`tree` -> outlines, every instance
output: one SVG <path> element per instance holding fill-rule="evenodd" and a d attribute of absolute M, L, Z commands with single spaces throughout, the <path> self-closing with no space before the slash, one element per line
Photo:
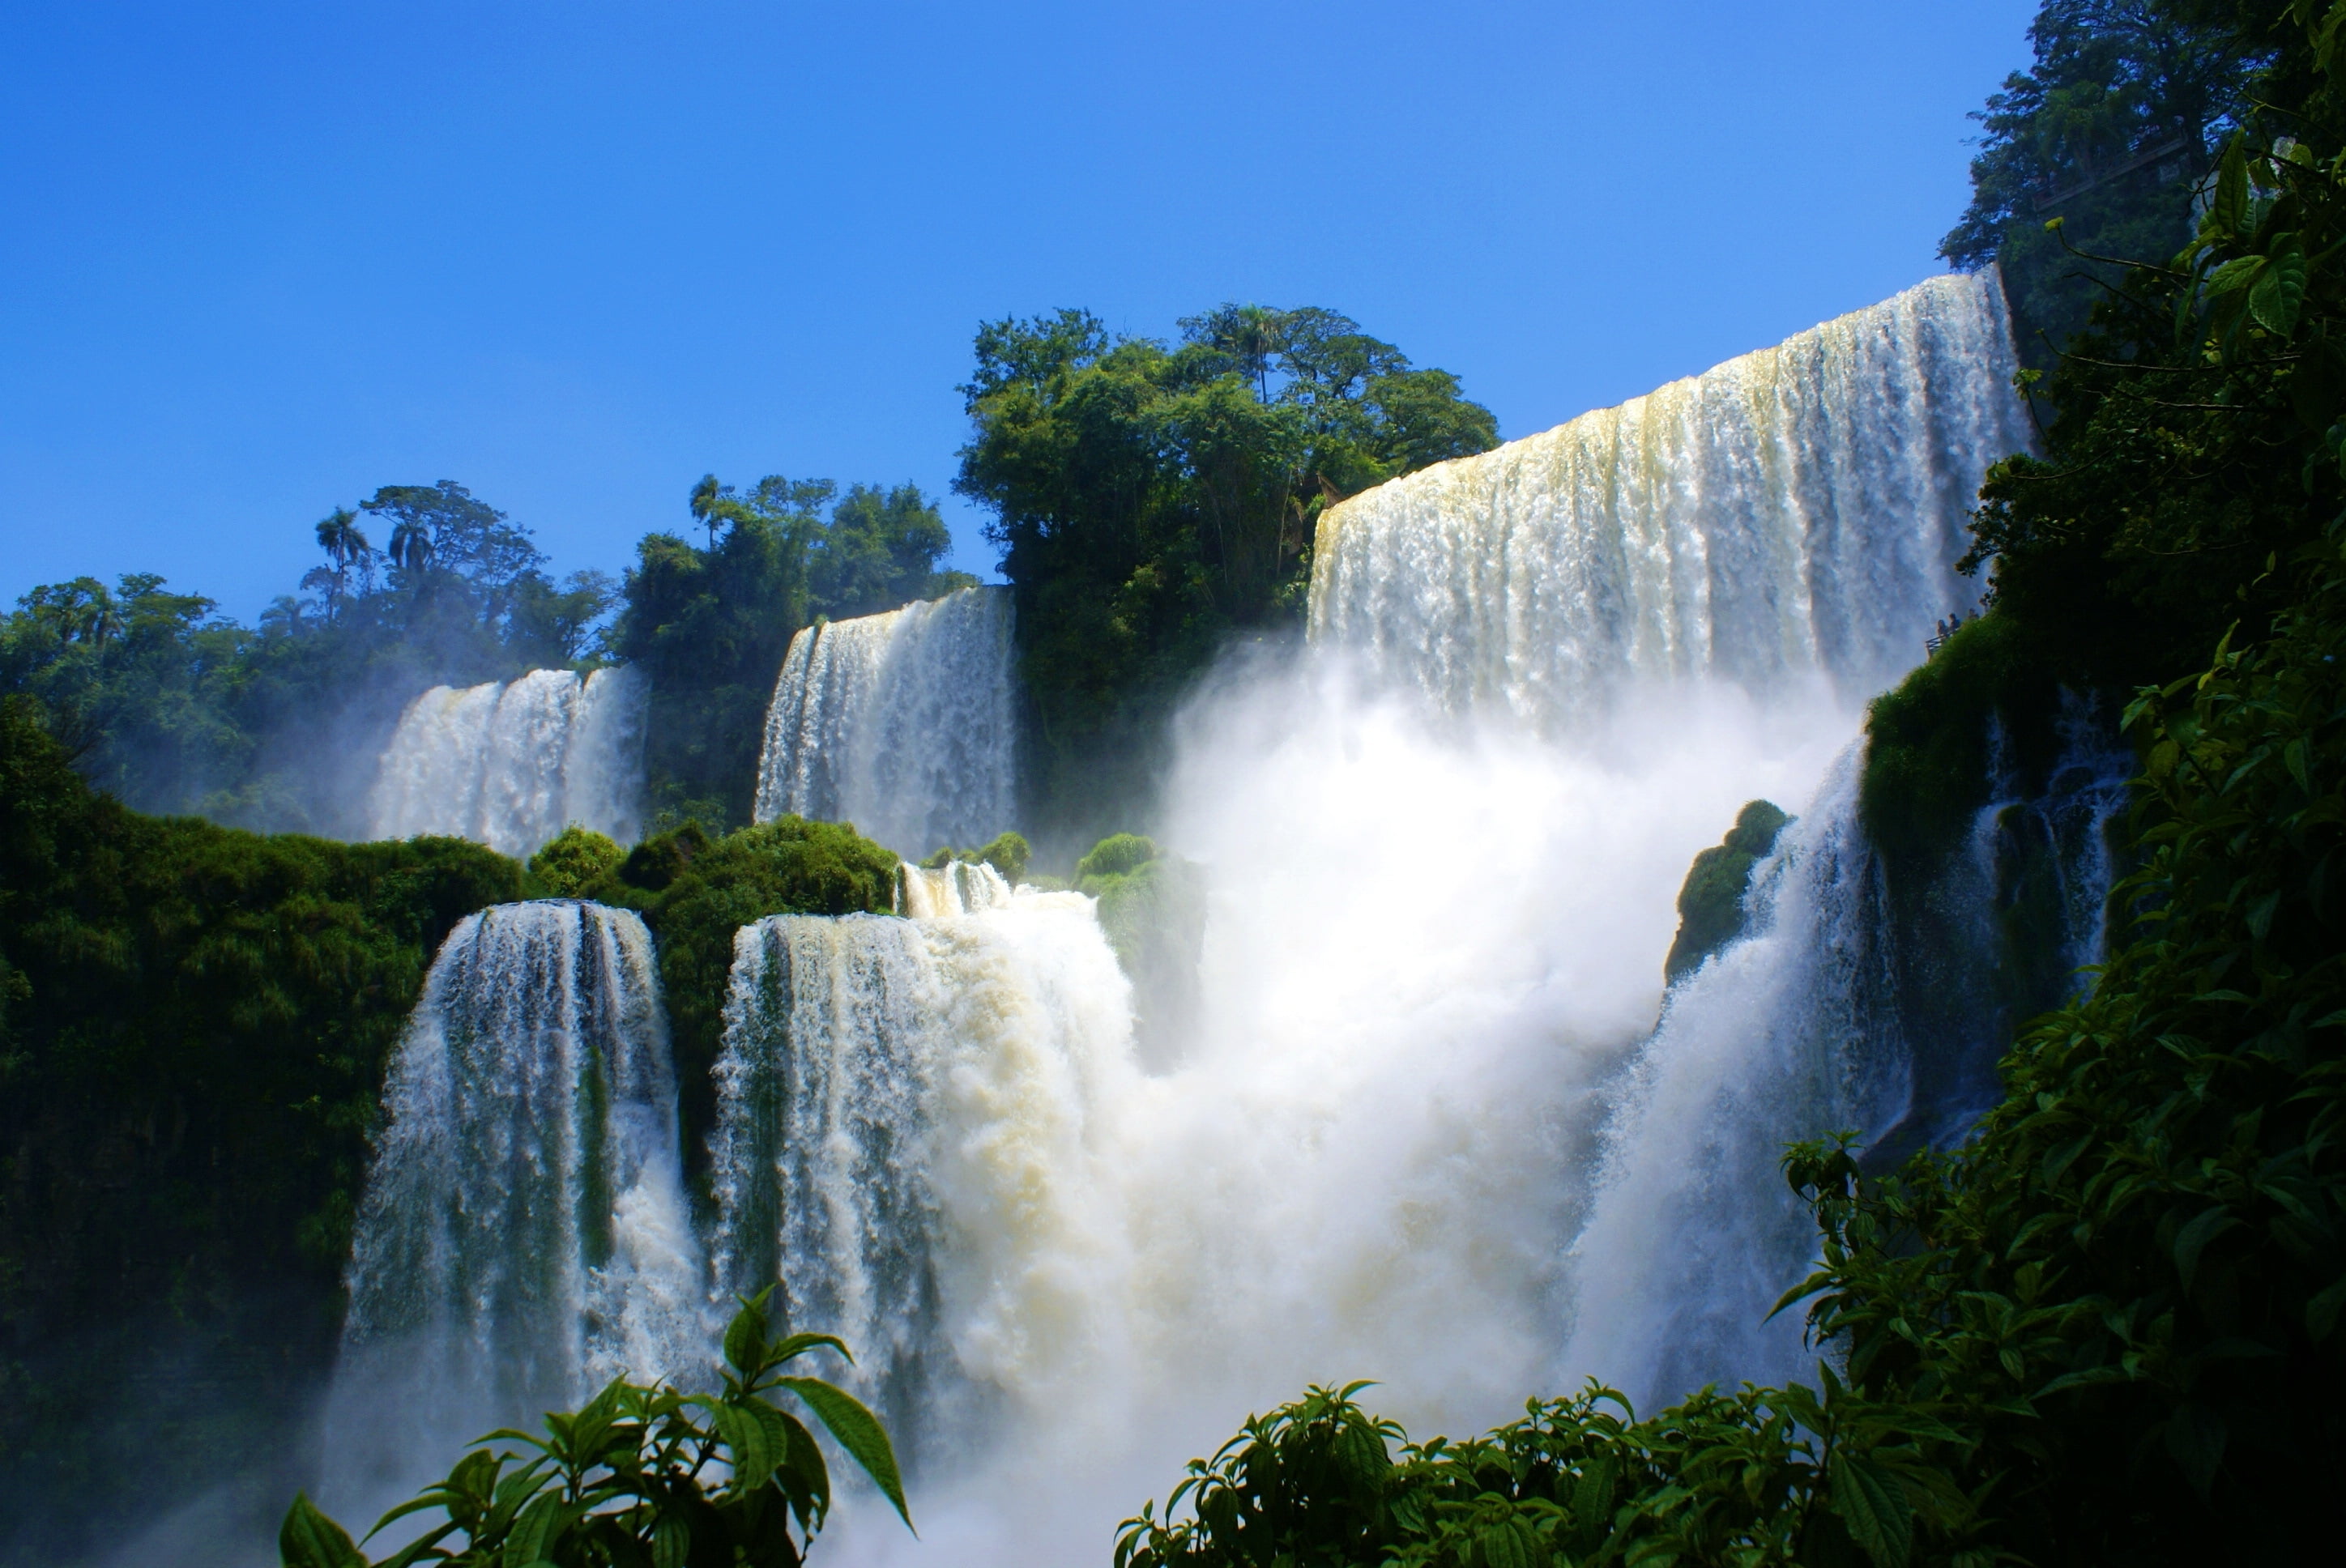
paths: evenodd
<path fill-rule="evenodd" d="M 328 557 L 329 566 L 307 574 L 302 580 L 303 588 L 322 587 L 327 591 L 327 609 L 329 619 L 338 616 L 353 569 L 362 574 L 362 591 L 372 583 L 372 550 L 363 533 L 357 528 L 355 514 L 347 508 L 339 507 L 315 525 L 318 543 Z"/>
<path fill-rule="evenodd" d="M 994 514 L 986 527 L 1015 594 L 1022 669 L 1038 723 L 1044 809 L 1084 811 L 1092 836 L 1128 812 L 1174 696 L 1230 636 L 1292 625 L 1301 611 L 1313 529 L 1325 502 L 1419 467 L 1496 445 L 1495 422 L 1443 371 L 1413 369 L 1404 354 L 1334 311 L 1230 304 L 1181 321 L 1178 342 L 1116 337 L 1086 311 L 984 323 L 975 339 L 975 371 L 962 390 L 974 426 L 954 487 Z"/>
<path fill-rule="evenodd" d="M 2273 52 L 2237 25 L 2231 8 L 2191 0 L 2046 0 L 2029 30 L 2035 65 L 2012 76 L 1974 117 L 1985 129 L 1972 166 L 1974 197 L 1962 219 L 1942 242 L 1940 254 L 1964 270 L 2000 262 L 2028 359 L 2039 363 L 2085 323 L 2091 307 L 2121 275 L 2116 260 L 2163 260 L 2187 240 L 2194 196 Z M 2057 215 L 2065 220 L 2059 233 L 2047 233 L 2045 221 Z"/>
<path fill-rule="evenodd" d="M 876 613 L 975 583 L 967 574 L 939 573 L 936 561 L 951 548 L 951 535 L 936 507 L 913 484 L 885 490 L 857 484 L 838 502 L 819 540 L 811 568 L 811 602 L 818 612 L 838 619 Z"/>

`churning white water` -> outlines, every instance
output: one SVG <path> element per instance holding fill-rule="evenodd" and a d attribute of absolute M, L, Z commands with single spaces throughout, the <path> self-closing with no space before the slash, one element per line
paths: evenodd
<path fill-rule="evenodd" d="M 713 1164 L 719 1215 L 714 1259 L 720 1287 L 746 1292 L 779 1279 L 792 1325 L 839 1331 L 858 1352 L 860 1384 L 901 1429 L 915 1456 L 950 1466 L 956 1441 L 980 1442 L 973 1403 L 1041 1401 L 1067 1390 L 1067 1379 L 1111 1377 L 1123 1366 L 1122 1219 L 1110 1202 L 1114 1160 L 1100 1110 L 1125 1098 L 1134 1079 L 1129 989 L 1084 896 L 1009 888 L 989 866 L 954 866 L 939 872 L 904 869 L 914 916 L 771 917 L 740 932 L 726 1014 Z"/>
<path fill-rule="evenodd" d="M 342 1364 L 328 1420 L 327 1492 L 372 1503 L 418 1484 L 479 1431 L 576 1400 L 614 1375 L 696 1377 L 710 1363 L 712 1325 L 701 1256 L 683 1198 L 675 1082 L 649 934 L 634 912 L 570 901 L 498 905 L 460 921 L 444 943 L 390 1070 L 385 1114 L 356 1224 Z"/>
<path fill-rule="evenodd" d="M 956 1400 L 938 1420 L 993 1420 L 995 1441 L 950 1442 L 923 1467 L 926 1547 L 850 1516 L 835 1549 L 850 1561 L 1083 1562 L 1104 1555 L 1112 1525 L 1259 1410 L 1319 1381 L 1379 1378 L 1372 1402 L 1420 1430 L 1474 1430 L 1596 1374 L 1652 1406 L 1712 1379 L 1812 1377 L 1796 1322 L 1760 1320 L 1805 1266 L 1813 1237 L 1775 1167 L 1782 1142 L 1845 1126 L 1878 1134 L 1914 1114 L 1897 1020 L 1876 1016 L 1883 942 L 1873 860 L 1854 824 L 1854 738 L 1865 699 L 1919 661 L 1933 621 L 1971 599 L 1953 570 L 1965 507 L 1989 462 L 2027 441 L 1994 277 L 1942 280 L 1625 407 L 1379 488 L 1331 510 L 1321 529 L 1307 654 L 1229 673 L 1186 712 L 1159 837 L 1206 865 L 1211 889 L 1198 1023 L 1168 1069 L 1142 1074 L 1124 1044 L 1097 1037 L 1073 1066 L 938 1119 L 936 1048 L 889 1045 L 921 1030 L 870 1023 L 926 974 L 901 932 L 763 932 L 742 951 L 773 1018 L 787 998 L 822 1119 L 800 1134 L 820 1174 L 778 1156 L 780 1189 L 830 1193 L 802 1239 L 731 1257 L 827 1281 L 933 1281 L 987 1258 L 1081 1282 L 1082 1332 L 1039 1315 L 1010 1359 L 979 1354 L 1005 1320 L 923 1283 L 899 1294 L 928 1314 L 883 1328 L 839 1284 L 823 1298 Z M 1755 886 L 1752 935 L 1698 972 L 1655 1028 L 1680 879 L 1751 798 L 1800 813 Z M 887 1140 L 854 1125 L 862 1105 L 922 1120 L 924 1149 L 1005 1137 L 1029 1152 L 1019 1202 L 957 1209 L 932 1159 L 866 1163 Z M 1073 1039 L 1057 998 L 1029 988 L 1017 1006 L 1033 1038 Z M 872 1251 L 881 1196 L 919 1221 Z"/>
<path fill-rule="evenodd" d="M 1989 462 L 2026 441 L 1993 277 L 1942 280 L 1612 412 L 1353 497 L 1322 521 L 1308 650 L 1227 672 L 1185 711 L 1158 837 L 1204 867 L 1210 900 L 1195 1024 L 1147 1072 L 1133 1051 L 1132 994 L 1086 898 L 1006 887 L 985 867 L 903 873 L 896 917 L 771 917 L 738 934 L 719 1072 L 710 1273 L 720 1290 L 780 1283 L 796 1326 L 840 1330 L 910 1451 L 920 1543 L 851 1497 L 822 1549 L 845 1563 L 1102 1562 L 1113 1526 L 1257 1410 L 1318 1381 L 1381 1379 L 1372 1402 L 1421 1431 L 1475 1430 L 1594 1373 L 1652 1405 L 1706 1380 L 1801 1376 L 1798 1329 L 1757 1319 L 1804 1267 L 1810 1238 L 1773 1164 L 1785 1138 L 1912 1119 L 1914 1075 L 1901 1028 L 1871 1012 L 1884 995 L 1878 880 L 1854 820 L 1852 742 L 1865 699 L 1920 659 L 1931 622 L 1968 599 L 1953 570 L 1964 507 Z M 769 718 L 759 813 L 843 817 L 910 854 L 1010 826 L 1007 609 L 984 592 L 821 628 L 794 641 Z M 1663 1000 L 1662 967 L 1688 862 L 1762 796 L 1799 814 L 1754 883 L 1751 933 Z M 388 1155 L 369 1198 L 445 1228 L 441 1186 L 385 1187 Z M 529 1168 L 566 1212 L 581 1191 L 547 1155 Z M 557 1262 L 579 1250 L 555 1220 L 529 1217 Z M 464 1262 L 459 1274 L 496 1300 L 503 1264 Z M 403 1053 L 393 1113 L 414 1095 Z"/>
<path fill-rule="evenodd" d="M 582 677 L 568 670 L 536 670 L 509 684 L 489 683 L 467 688 L 434 687 L 410 703 L 381 761 L 370 802 L 372 837 L 396 840 L 427 832 L 469 838 L 511 855 L 526 856 L 574 822 L 630 844 L 639 834 L 644 783 L 642 752 L 648 688 L 639 673 L 614 667 Z"/>
<path fill-rule="evenodd" d="M 762 822 L 790 813 L 819 820 L 852 821 L 865 835 L 913 859 L 943 846 L 976 844 L 1014 825 L 1015 751 L 1010 607 L 1007 589 L 977 586 L 882 614 L 826 623 L 798 632 L 788 651 L 768 713 L 754 816 Z"/>

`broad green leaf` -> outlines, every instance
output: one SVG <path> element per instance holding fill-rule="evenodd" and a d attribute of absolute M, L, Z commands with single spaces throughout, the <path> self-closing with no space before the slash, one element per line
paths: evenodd
<path fill-rule="evenodd" d="M 285 1568 L 365 1568 L 367 1561 L 346 1531 L 313 1505 L 303 1492 L 298 1492 L 280 1532 L 280 1560 Z"/>
<path fill-rule="evenodd" d="M 1545 1568 L 1549 1556 L 1528 1521 L 1513 1516 L 1481 1524 L 1474 1533 L 1474 1560 L 1484 1568 Z"/>
<path fill-rule="evenodd" d="M 852 1365 L 853 1358 L 846 1344 L 837 1337 L 829 1334 L 800 1332 L 791 1334 L 767 1350 L 765 1358 L 769 1365 L 785 1363 L 814 1349 L 828 1348 L 834 1349 Z"/>
<path fill-rule="evenodd" d="M 1902 1485 L 1894 1475 L 1865 1459 L 1843 1451 L 1834 1455 L 1831 1464 L 1831 1506 L 1848 1526 L 1851 1533 L 1881 1568 L 1905 1568 L 1912 1548 L 1912 1512 Z"/>
<path fill-rule="evenodd" d="M 662 1512 L 654 1527 L 651 1553 L 653 1568 L 683 1568 L 689 1555 L 691 1536 L 688 1524 L 680 1514 L 672 1510 Z"/>
<path fill-rule="evenodd" d="M 2204 1405 L 2189 1401 L 2178 1407 L 2168 1420 L 2166 1437 L 2168 1450 L 2202 1499 L 2208 1496 L 2227 1443 L 2226 1425 L 2219 1414 Z"/>
<path fill-rule="evenodd" d="M 2249 287 L 2249 311 L 2262 325 L 2285 338 L 2293 331 L 2303 302 L 2308 279 L 2308 266 L 2303 249 L 2293 235 L 2275 249 L 2267 266 Z"/>
<path fill-rule="evenodd" d="M 2221 157 L 2217 185 L 2208 215 L 2225 233 L 2238 235 L 2245 226 L 2249 198 L 2248 160 L 2241 141 L 2236 137 Z"/>
<path fill-rule="evenodd" d="M 2313 1297 L 2307 1304 L 2304 1315 L 2308 1334 L 2317 1344 L 2326 1340 L 2335 1329 L 2342 1308 L 2346 1308 L 2346 1278 L 2341 1278 Z"/>
<path fill-rule="evenodd" d="M 790 1376 L 778 1380 L 804 1401 L 845 1451 L 866 1471 L 892 1503 L 910 1529 L 911 1523 L 897 1462 L 888 1435 L 877 1418 L 852 1395 L 821 1380 Z"/>
<path fill-rule="evenodd" d="M 723 1339 L 723 1353 L 727 1361 L 745 1379 L 753 1376 L 765 1363 L 767 1340 L 762 1293 L 757 1305 L 744 1304 L 729 1324 Z"/>
<path fill-rule="evenodd" d="M 2207 1246 L 2218 1236 L 2239 1224 L 2222 1206 L 2217 1206 L 2204 1211 L 2186 1225 L 2177 1237 L 2173 1249 L 2175 1262 L 2186 1291 L 2192 1288 L 2200 1258 Z"/>

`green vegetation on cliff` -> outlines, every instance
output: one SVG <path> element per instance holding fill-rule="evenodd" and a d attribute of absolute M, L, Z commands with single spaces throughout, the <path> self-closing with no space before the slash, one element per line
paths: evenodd
<path fill-rule="evenodd" d="M 26 702 L 0 700 L 0 1516 L 30 1519 L 38 1502 L 107 1474 L 145 1502 L 168 1494 L 282 1420 L 330 1351 L 339 1322 L 339 1284 L 385 1065 L 441 939 L 468 911 L 522 894 L 522 868 L 485 849 L 454 840 L 349 845 L 138 815 L 89 789 Z M 138 1379 L 140 1400 L 89 1420 L 89 1391 Z M 232 1398 L 170 1368 L 236 1367 Z"/>
<path fill-rule="evenodd" d="M 638 911 L 656 937 L 662 992 L 670 1026 L 687 1160 L 696 1165 L 706 1157 L 706 1136 L 715 1123 L 715 1066 L 737 931 L 768 915 L 790 913 L 829 915 L 891 911 L 899 860 L 892 852 L 859 836 L 852 827 L 789 817 L 713 838 L 695 821 L 646 840 L 602 874 L 577 886 L 576 895 Z M 596 854 L 595 846 L 566 835 L 550 843 L 531 866 L 541 877 Z"/>
<path fill-rule="evenodd" d="M 1772 850 L 1778 835 L 1791 819 L 1768 800 L 1755 800 L 1744 806 L 1722 844 L 1700 851 L 1691 864 L 1676 902 L 1681 923 L 1665 962 L 1665 979 L 1674 982 L 1739 936 L 1746 925 L 1745 898 L 1755 865 Z"/>
<path fill-rule="evenodd" d="M 976 368 L 963 392 L 974 428 L 954 487 L 994 514 L 987 528 L 1015 595 L 1020 670 L 1034 719 L 1027 787 L 1054 840 L 1086 842 L 1144 799 L 1158 761 L 1162 725 L 1179 692 L 1229 636 L 1291 624 L 1300 614 L 1316 517 L 1325 500 L 1498 442 L 1493 415 L 1463 397 L 1448 372 L 1413 368 L 1405 355 L 1333 311 L 1229 306 L 1180 322 L 1179 342 L 1116 336 L 1086 311 L 988 323 L 976 335 Z"/>

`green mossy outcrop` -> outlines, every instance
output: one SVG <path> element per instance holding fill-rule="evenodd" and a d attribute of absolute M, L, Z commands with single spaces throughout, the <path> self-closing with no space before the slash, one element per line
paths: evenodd
<path fill-rule="evenodd" d="M 788 817 L 714 838 L 694 821 L 642 841 L 611 871 L 580 889 L 580 896 L 639 911 L 656 937 L 662 989 L 670 1026 L 687 1160 L 696 1166 L 705 1159 L 706 1138 L 716 1116 L 713 1071 L 721 1042 L 722 1015 L 738 930 L 769 915 L 889 912 L 899 859 L 891 851 L 860 836 L 852 826 Z"/>
<path fill-rule="evenodd" d="M 1097 900 L 1098 920 L 1133 986 L 1137 1036 L 1144 1060 L 1162 1067 L 1177 1056 L 1197 1014 L 1206 907 L 1202 872 L 1194 863 L 1166 854 L 1148 837 L 1120 832 L 1102 840 L 1078 861 L 1073 886 Z"/>
<path fill-rule="evenodd" d="M 1666 979 L 1672 983 L 1740 935 L 1746 923 L 1744 900 L 1754 867 L 1772 850 L 1777 837 L 1791 818 L 1765 799 L 1748 802 L 1722 843 L 1700 851 L 1693 860 L 1676 902 L 1681 922 L 1665 964 Z"/>

